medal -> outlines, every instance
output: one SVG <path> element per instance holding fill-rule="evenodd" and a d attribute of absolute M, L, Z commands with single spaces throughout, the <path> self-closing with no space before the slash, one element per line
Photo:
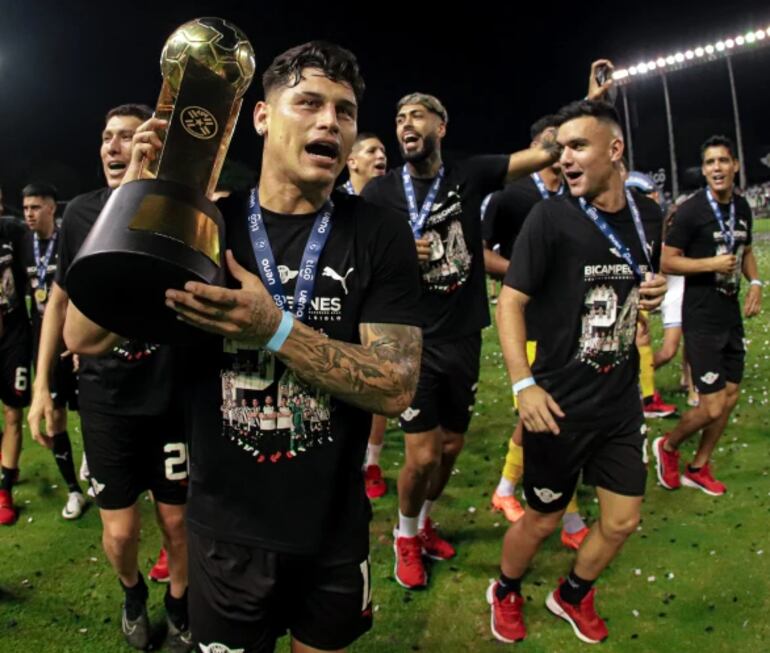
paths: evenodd
<path fill-rule="evenodd" d="M 38 304 L 44 304 L 47 298 L 47 291 L 44 287 L 40 287 L 34 291 L 34 297 Z"/>

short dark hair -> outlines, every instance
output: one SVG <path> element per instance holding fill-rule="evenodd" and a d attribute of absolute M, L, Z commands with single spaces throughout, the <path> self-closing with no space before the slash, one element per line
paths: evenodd
<path fill-rule="evenodd" d="M 733 159 L 737 159 L 735 143 L 729 137 L 722 135 L 712 135 L 704 141 L 701 147 L 701 159 L 703 160 L 706 150 L 711 147 L 725 147 L 729 152 Z"/>
<path fill-rule="evenodd" d="M 558 124 L 560 125 L 568 121 L 582 117 L 593 117 L 600 121 L 614 123 L 619 129 L 621 124 L 619 116 L 613 105 L 604 101 L 581 100 L 575 101 L 563 107 L 558 111 L 557 116 Z"/>
<path fill-rule="evenodd" d="M 311 41 L 292 48 L 277 56 L 263 74 L 262 80 L 265 96 L 278 87 L 293 87 L 300 83 L 302 70 L 309 68 L 319 68 L 331 81 L 346 83 L 351 86 L 357 101 L 360 103 L 363 97 L 365 86 L 355 55 L 350 51 L 338 45 L 324 41 Z"/>
<path fill-rule="evenodd" d="M 107 113 L 105 119 L 105 123 L 109 121 L 112 117 L 119 116 L 132 116 L 144 121 L 148 120 L 153 115 L 153 109 L 147 105 L 134 103 L 126 103 L 112 108 Z"/>
<path fill-rule="evenodd" d="M 365 140 L 372 139 L 376 139 L 381 141 L 380 137 L 376 134 L 372 132 L 359 132 L 354 142 L 354 146 Z"/>
<path fill-rule="evenodd" d="M 40 197 L 49 198 L 56 202 L 58 199 L 58 193 L 56 187 L 49 183 L 45 182 L 34 182 L 25 186 L 22 191 L 22 197 L 26 198 L 29 197 Z"/>
<path fill-rule="evenodd" d="M 536 120 L 530 127 L 530 139 L 533 140 L 544 131 L 547 129 L 558 127 L 559 123 L 557 115 L 553 114 L 547 114 Z"/>

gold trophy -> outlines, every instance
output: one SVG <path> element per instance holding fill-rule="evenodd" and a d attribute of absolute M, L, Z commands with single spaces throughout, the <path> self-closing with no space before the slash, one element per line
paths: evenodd
<path fill-rule="evenodd" d="M 123 336 L 165 343 L 188 342 L 197 332 L 180 321 L 164 303 L 166 288 L 182 288 L 190 279 L 223 286 L 225 279 L 223 265 L 224 221 L 212 200 L 244 96 L 255 73 L 254 50 L 243 32 L 224 19 L 206 17 L 185 23 L 168 38 L 161 55 L 161 69 L 164 79 L 154 116 L 168 121 L 161 154 L 146 167 L 150 178 L 129 182 L 113 192 L 67 273 L 67 287 L 71 300 L 92 321 Z"/>

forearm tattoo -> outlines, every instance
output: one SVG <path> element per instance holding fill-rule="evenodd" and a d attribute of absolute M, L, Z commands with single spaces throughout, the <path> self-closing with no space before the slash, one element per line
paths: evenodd
<path fill-rule="evenodd" d="M 366 324 L 361 326 L 361 345 L 329 339 L 319 332 L 295 322 L 293 334 L 279 355 L 304 381 L 356 406 L 377 414 L 396 415 L 408 407 L 416 388 L 419 372 L 422 343 L 421 328 L 409 326 L 386 324 Z"/>

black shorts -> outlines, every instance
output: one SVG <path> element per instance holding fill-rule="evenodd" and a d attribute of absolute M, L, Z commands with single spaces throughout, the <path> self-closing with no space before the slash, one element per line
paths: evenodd
<path fill-rule="evenodd" d="M 409 408 L 401 414 L 400 422 L 402 430 L 406 433 L 418 433 L 428 431 L 440 426 L 449 431 L 462 434 L 467 431 L 473 410 L 479 374 L 481 343 L 481 334 L 477 333 L 463 338 L 439 344 L 423 343 L 420 374 L 416 393 Z"/>
<path fill-rule="evenodd" d="M 50 382 L 50 392 L 54 405 L 58 408 L 68 408 L 74 411 L 78 411 L 78 384 L 77 375 L 74 371 L 72 357 L 68 356 L 58 360 L 54 366 Z"/>
<path fill-rule="evenodd" d="M 29 406 L 31 397 L 31 368 L 32 346 L 31 337 L 24 336 L 0 347 L 0 401 L 8 407 L 21 408 Z"/>
<path fill-rule="evenodd" d="M 744 330 L 742 324 L 720 334 L 712 334 L 689 331 L 684 332 L 686 355 L 691 368 L 693 382 L 700 394 L 708 394 L 717 392 L 725 388 L 727 382 L 739 384 L 743 377 L 745 357 L 744 336 Z"/>
<path fill-rule="evenodd" d="M 157 502 L 176 505 L 185 504 L 188 481 L 188 461 L 183 419 L 174 419 L 167 415 L 157 416 L 130 416 L 110 415 L 82 410 L 80 414 L 85 454 L 88 462 L 91 484 L 96 496 L 96 504 L 103 509 L 120 509 L 132 506 L 143 491 L 151 490 Z"/>
<path fill-rule="evenodd" d="M 267 551 L 260 548 L 219 541 L 201 535 L 190 529 L 188 533 L 189 585 L 189 610 L 193 639 L 200 644 L 202 650 L 259 653 L 274 651 L 277 638 L 288 632 L 299 642 L 321 650 L 334 650 L 347 647 L 372 627 L 370 570 L 368 561 L 330 566 L 319 565 L 317 559 Z"/>
<path fill-rule="evenodd" d="M 600 429 L 590 425 L 580 426 L 560 424 L 560 435 L 524 431 L 523 442 L 525 463 L 523 484 L 527 502 L 534 510 L 544 513 L 556 512 L 564 509 L 572 498 L 582 470 L 584 483 L 605 489 L 618 494 L 635 497 L 644 495 L 647 473 L 646 432 L 642 412 L 632 415 Z"/>

